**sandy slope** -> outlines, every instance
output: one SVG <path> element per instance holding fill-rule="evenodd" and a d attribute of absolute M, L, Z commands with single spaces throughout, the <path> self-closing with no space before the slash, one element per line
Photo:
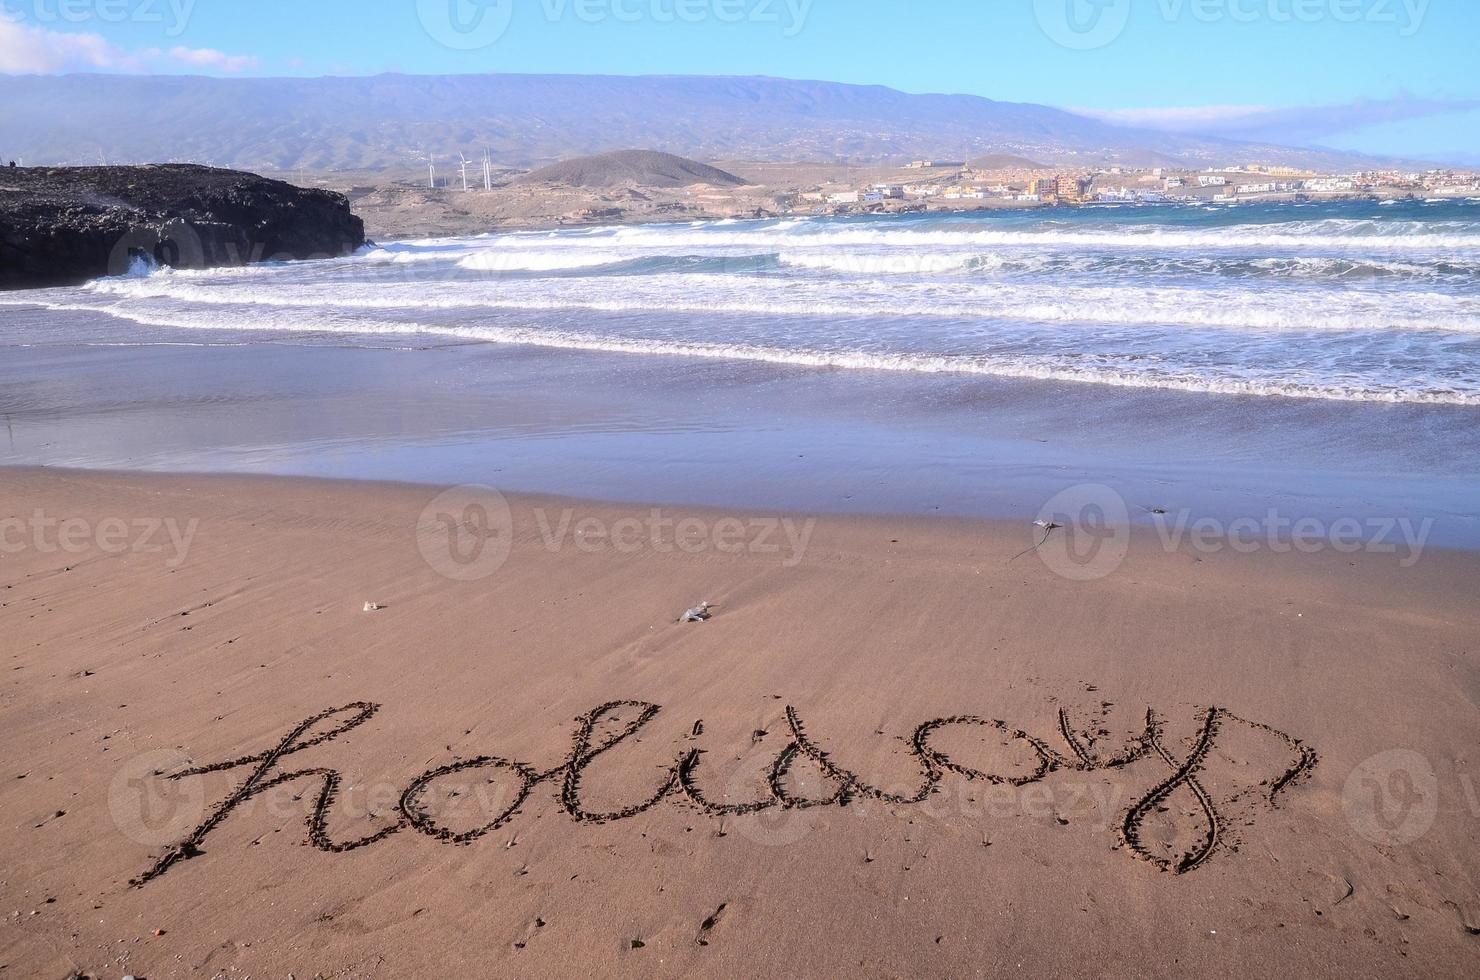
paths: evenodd
<path fill-rule="evenodd" d="M 652 542 L 618 550 L 597 533 L 647 509 L 515 498 L 512 555 L 487 577 L 455 582 L 486 559 L 448 563 L 430 489 L 237 478 L 115 476 L 0 470 L 0 517 L 25 521 L 0 558 L 0 817 L 4 825 L 0 976 L 142 976 L 1003 976 L 1469 976 L 1480 948 L 1480 805 L 1472 759 L 1480 740 L 1476 558 L 1430 551 L 1409 570 L 1387 555 L 1168 554 L 1147 534 L 1116 573 L 1089 583 L 1059 578 L 1032 552 L 1023 526 L 821 517 L 795 562 L 804 519 L 764 543 L 747 515 L 685 512 L 705 523 L 691 554 Z M 129 887 L 235 793 L 292 772 L 303 773 L 246 799 L 147 884 Z M 774 778 L 785 800 L 824 799 L 848 783 L 853 803 L 719 816 L 697 806 L 768 802 L 778 754 L 792 763 Z M 30 531 L 42 518 L 78 518 L 70 549 Z M 1156 864 L 1197 859 L 1209 831 L 1204 805 L 1217 817 L 1217 846 L 1185 875 Z M 1099 765 L 1138 746 L 1152 707 L 1158 739 L 1124 767 Z M 152 518 L 191 536 L 181 563 L 167 532 L 141 540 Z M 709 623 L 672 622 L 700 598 L 717 603 Z M 306 824 L 325 783 L 339 780 L 320 827 Z M 1190 777 L 1137 807 L 1196 752 Z M 171 781 L 164 775 L 246 758 L 239 766 Z M 342 852 L 331 847 L 381 831 L 378 842 Z M 1313 770 L 1299 770 L 1302 746 L 1319 755 Z"/>

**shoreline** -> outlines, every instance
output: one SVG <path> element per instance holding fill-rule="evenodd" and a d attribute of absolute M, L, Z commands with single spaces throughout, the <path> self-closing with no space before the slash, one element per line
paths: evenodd
<path fill-rule="evenodd" d="M 341 477 L 450 486 L 467 483 L 585 498 L 810 512 L 1037 519 L 1059 494 L 1074 487 L 1109 487 L 1122 522 L 1147 527 L 1158 517 L 1187 531 L 1201 521 L 1319 520 L 1328 531 L 1351 519 L 1373 535 L 1406 519 L 1429 546 L 1480 547 L 1467 462 L 1480 450 L 1465 408 L 1221 396 L 1010 379 L 824 371 L 783 365 L 595 353 L 483 344 L 394 349 L 283 343 L 173 331 L 137 334 L 130 343 L 167 340 L 167 346 L 10 347 L 0 378 L 9 395 L 0 442 L 0 465 Z M 75 343 L 95 328 L 80 320 L 68 332 Z"/>
<path fill-rule="evenodd" d="M 544 509 L 580 507 L 692 513 L 714 516 L 738 512 L 779 514 L 810 521 L 835 519 L 868 523 L 917 522 L 922 526 L 959 530 L 981 527 L 993 533 L 1020 534 L 1028 544 L 1042 539 L 1044 529 L 1032 521 L 1032 514 L 946 512 L 777 507 L 737 500 L 695 501 L 657 496 L 642 499 L 610 498 L 538 488 L 500 488 L 481 483 L 455 483 L 426 479 L 173 468 L 143 469 L 0 463 L 0 477 L 21 480 L 55 478 L 61 481 L 182 481 L 263 483 L 297 483 L 312 488 L 419 493 L 428 496 L 468 488 L 491 491 L 496 496 L 538 505 Z M 1194 533 L 1186 526 L 1171 523 L 1181 515 L 1153 514 L 1109 525 L 1148 546 L 1156 540 L 1165 547 L 1173 540 L 1191 542 Z M 1461 557 L 1480 553 L 1480 546 L 1435 544 L 1425 534 L 1422 539 L 1393 537 L 1397 549 L 1373 553 L 1396 554 L 1406 546 L 1420 558 L 1429 550 Z M 1226 534 L 1207 530 L 1196 535 L 1207 540 L 1211 551 L 1236 552 Z M 1301 548 L 1301 542 L 1325 540 L 1318 535 L 1307 539 L 1282 537 L 1279 542 L 1286 552 L 1313 554 L 1322 550 Z M 1280 523 L 1279 530 L 1290 531 L 1295 521 Z M 1412 566 L 1404 554 L 1402 568 Z M 1093 504 L 1093 494 L 1084 499 Z"/>
<path fill-rule="evenodd" d="M 877 210 L 847 206 L 814 210 L 798 208 L 752 213 L 753 209 L 741 211 L 615 211 L 597 209 L 600 213 L 584 216 L 563 215 L 559 217 L 534 219 L 508 218 L 473 226 L 460 219 L 412 225 L 371 225 L 373 221 L 385 220 L 374 206 L 366 212 L 367 228 L 376 245 L 455 236 L 520 232 L 546 232 L 577 228 L 683 225 L 700 222 L 790 220 L 821 218 L 847 218 L 918 215 L 950 217 L 995 212 L 1006 213 L 1159 208 L 1178 209 L 1279 204 L 1297 206 L 1307 204 L 1360 201 L 1375 202 L 1427 202 L 1435 199 L 1411 193 L 1398 194 L 1325 192 L 1310 194 L 1268 194 L 1229 199 L 1202 198 L 1159 202 L 1137 202 L 1131 201 L 1068 203 L 1021 202 L 1007 199 L 973 202 L 942 202 L 930 197 L 905 206 L 880 206 Z M 446 204 L 457 199 L 454 192 L 448 191 L 429 197 L 429 201 Z M 314 185 L 342 186 L 328 175 Z M 1466 200 L 1463 196 L 1445 200 Z M 377 188 L 383 193 L 393 188 Z"/>
<path fill-rule="evenodd" d="M 634 184 L 603 188 L 508 184 L 465 192 L 453 187 L 427 188 L 423 178 L 387 172 L 316 172 L 301 178 L 306 185 L 347 193 L 375 240 L 411 240 L 434 237 L 617 226 L 681 224 L 700 221 L 787 220 L 815 217 L 854 217 L 883 214 L 969 215 L 986 211 L 1006 213 L 1126 206 L 1136 202 L 1028 202 L 1009 197 L 950 200 L 935 195 L 854 205 L 800 201 L 801 192 L 811 187 L 839 189 L 844 185 L 938 183 L 950 177 L 948 173 L 883 165 L 846 166 L 817 163 L 777 164 L 752 161 L 713 160 L 713 164 L 752 181 L 740 187 L 651 188 Z M 1428 196 L 1409 189 L 1378 188 L 1362 190 L 1272 192 L 1221 200 L 1199 194 L 1186 199 L 1138 204 L 1147 207 L 1428 200 Z M 983 171 L 964 182 L 975 184 L 1016 182 L 1024 187 L 1033 178 L 1059 175 L 1074 168 Z M 1135 190 L 1161 192 L 1159 180 L 1154 188 L 1136 183 L 1139 174 L 1103 175 L 1106 184 L 1130 182 Z"/>
<path fill-rule="evenodd" d="M 1037 513 L 984 513 L 770 506 L 746 499 L 693 501 L 680 498 L 609 498 L 537 488 L 500 488 L 484 483 L 422 479 L 176 468 L 142 469 L 0 463 L 0 480 L 122 481 L 189 481 L 255 484 L 294 483 L 310 488 L 425 495 L 487 492 L 494 500 L 519 501 L 544 511 L 580 509 L 630 510 L 643 514 L 634 547 L 655 539 L 654 520 L 660 514 L 705 515 L 712 523 L 734 513 L 770 515 L 767 520 L 805 522 L 837 520 L 881 525 L 897 522 L 956 532 L 980 530 L 997 535 L 1021 537 L 1030 555 L 1048 538 L 1066 526 L 1071 549 L 1103 535 L 1126 545 L 1194 555 L 1271 553 L 1276 554 L 1362 553 L 1385 556 L 1397 569 L 1408 569 L 1432 552 L 1462 560 L 1480 556 L 1480 542 L 1432 540 L 1432 528 L 1398 518 L 1374 519 L 1333 535 L 1332 528 L 1343 519 L 1281 518 L 1273 509 L 1267 515 L 1218 520 L 1184 510 L 1176 514 L 1154 512 L 1104 522 L 1104 485 L 1077 485 L 1060 492 Z M 545 521 L 538 529 L 546 547 L 572 529 Z M 13 522 L 25 515 L 9 515 L 8 533 L 21 536 Z M 657 524 L 669 534 L 675 519 L 663 518 Z M 669 551 L 683 550 L 670 540 Z"/>
<path fill-rule="evenodd" d="M 4 553 L 0 621 L 9 641 L 3 697 L 12 759 L 5 808 L 18 818 L 6 849 L 7 963 L 24 972 L 360 971 L 371 961 L 390 974 L 484 970 L 716 976 L 761 972 L 993 975 L 1010 968 L 1160 977 L 1298 971 L 1460 976 L 1473 954 L 1476 813 L 1463 796 L 1475 742 L 1478 556 L 1435 550 L 1407 569 L 1379 555 L 1164 552 L 1150 535 L 1132 535 L 1122 564 L 1097 580 L 1074 580 L 1032 549 L 1031 529 L 998 522 L 674 508 L 703 546 L 662 548 L 621 531 L 648 508 L 526 495 L 451 500 L 418 486 L 289 479 L 0 470 L 0 514 L 45 513 L 72 527 L 73 550 Z M 287 752 L 261 775 L 299 774 L 249 795 L 202 831 L 274 743 Z M 1140 740 L 1148 733 L 1175 760 L 1208 749 L 1193 773 L 1209 811 L 1183 781 L 1156 795 L 1173 770 Z M 1399 811 L 1364 787 L 1406 774 L 1422 801 Z M 796 521 L 775 551 L 754 532 L 756 518 Z M 481 550 L 449 537 L 448 527 L 493 528 Z M 701 599 L 713 603 L 707 623 L 673 622 Z M 791 740 L 801 745 L 778 782 L 766 779 Z M 197 848 L 148 875 L 182 838 Z M 825 802 L 843 780 L 856 788 L 848 806 Z M 157 773 L 212 769 L 172 783 Z M 580 755 L 582 730 L 602 752 Z"/>

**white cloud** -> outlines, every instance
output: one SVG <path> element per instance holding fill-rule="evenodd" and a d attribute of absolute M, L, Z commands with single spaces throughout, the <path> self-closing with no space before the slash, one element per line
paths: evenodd
<path fill-rule="evenodd" d="M 22 24 L 0 16 L 0 71 L 11 73 L 51 73 L 73 70 L 103 69 L 108 70 L 140 70 L 143 66 L 143 60 L 94 33 L 58 33 Z"/>
<path fill-rule="evenodd" d="M 1270 107 L 1259 105 L 1208 105 L 1204 106 L 1161 107 L 1118 109 L 1071 109 L 1076 113 L 1118 125 L 1174 132 L 1203 132 L 1232 124 L 1240 124 L 1273 111 Z"/>
<path fill-rule="evenodd" d="M 227 73 L 236 73 L 258 68 L 258 59 L 252 56 L 232 55 L 212 49 L 194 49 L 178 46 L 166 52 L 156 48 L 134 51 L 122 48 L 96 33 L 57 32 L 22 24 L 0 14 L 0 73 L 49 74 L 74 71 L 142 72 L 180 66 L 211 69 Z"/>
<path fill-rule="evenodd" d="M 199 67 L 213 68 L 228 73 L 236 73 L 256 68 L 259 63 L 255 56 L 239 55 L 232 55 L 213 49 L 193 49 L 177 46 L 170 49 L 169 56 L 183 63 Z"/>

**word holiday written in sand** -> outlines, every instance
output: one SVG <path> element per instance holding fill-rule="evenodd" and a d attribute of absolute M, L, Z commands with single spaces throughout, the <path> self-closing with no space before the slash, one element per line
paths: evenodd
<path fill-rule="evenodd" d="M 1217 852 L 1227 822 L 1199 776 L 1222 731 L 1238 725 L 1273 739 L 1289 758 L 1288 767 L 1260 783 L 1261 799 L 1272 806 L 1279 793 L 1312 769 L 1317 756 L 1298 739 L 1215 706 L 1202 712 L 1189 750 L 1180 758 L 1167 745 L 1158 715 L 1148 708 L 1144 731 L 1117 755 L 1101 758 L 1085 747 L 1089 739 L 1075 733 L 1067 711 L 1059 709 L 1057 732 L 1064 751 L 1006 723 L 967 714 L 940 718 L 920 724 L 907 741 L 922 773 L 913 792 L 895 793 L 876 787 L 837 763 L 808 736 L 797 710 L 789 706 L 784 710 L 791 738 L 769 765 L 764 794 L 743 803 L 713 803 L 700 787 L 701 749 L 689 748 L 674 762 L 654 792 L 641 802 L 612 812 L 592 812 L 582 800 L 582 775 L 604 754 L 641 731 L 662 709 L 655 703 L 622 700 L 602 704 L 578 719 L 568 755 L 558 766 L 541 771 L 522 762 L 490 755 L 456 760 L 423 772 L 409 783 L 399 797 L 397 821 L 363 838 L 335 842 L 326 829 L 342 778 L 338 770 L 322 767 L 291 769 L 283 764 L 293 754 L 337 739 L 367 722 L 381 707 L 364 701 L 325 710 L 298 723 L 268 751 L 170 774 L 170 780 L 247 768 L 249 776 L 204 818 L 194 831 L 130 883 L 139 887 L 169 871 L 177 863 L 200 855 L 206 839 L 243 803 L 275 787 L 301 780 L 320 787 L 307 821 L 309 842 L 323 851 L 343 852 L 371 845 L 407 829 L 444 842 L 466 844 L 512 821 L 537 787 L 551 786 L 563 810 L 576 822 L 605 823 L 635 817 L 671 798 L 715 817 L 818 807 L 845 807 L 853 800 L 870 799 L 897 805 L 923 804 L 948 774 L 971 781 L 1020 786 L 1041 781 L 1057 770 L 1084 771 L 1120 769 L 1144 759 L 1161 763 L 1167 773 L 1128 808 L 1116 829 L 1130 853 L 1168 872 L 1184 873 L 1199 867 Z M 438 822 L 425 803 L 432 785 L 445 777 L 475 770 L 502 770 L 517 784 L 511 802 L 488 822 L 457 831 Z M 1026 745 L 1036 763 L 1028 771 L 1008 776 L 981 771 L 957 762 L 932 743 L 951 728 L 987 728 Z M 1177 853 L 1161 853 L 1144 839 L 1143 826 L 1182 787 L 1191 793 L 1200 826 L 1191 845 Z M 835 790 L 825 797 L 798 796 L 788 788 L 788 774 L 802 758 L 813 763 Z"/>

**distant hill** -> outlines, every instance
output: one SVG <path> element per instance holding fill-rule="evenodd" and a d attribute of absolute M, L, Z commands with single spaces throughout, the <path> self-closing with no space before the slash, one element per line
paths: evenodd
<path fill-rule="evenodd" d="M 697 159 L 890 163 L 993 154 L 1018 156 L 1062 166 L 1276 162 L 1323 169 L 1352 169 L 1370 158 L 1126 128 L 1046 106 L 1004 102 L 968 95 L 913 95 L 882 87 L 756 77 L 546 75 L 491 74 L 430 76 L 387 74 L 368 77 L 248 78 L 74 74 L 57 76 L 0 76 L 0 152 L 32 165 L 188 161 L 255 170 L 404 168 L 432 156 L 448 167 L 461 151 L 476 159 L 487 149 L 499 165 L 524 167 L 637 145 Z"/>
<path fill-rule="evenodd" d="M 572 159 L 537 169 L 518 179 L 519 183 L 547 183 L 573 187 L 598 188 L 626 185 L 654 188 L 669 188 L 701 183 L 725 187 L 745 185 L 746 181 L 730 173 L 705 164 L 668 153 L 645 150 L 623 150 Z"/>
<path fill-rule="evenodd" d="M 1007 154 L 991 154 L 970 160 L 970 167 L 975 170 L 1038 170 L 1049 169 L 1050 165 L 1018 156 Z"/>

